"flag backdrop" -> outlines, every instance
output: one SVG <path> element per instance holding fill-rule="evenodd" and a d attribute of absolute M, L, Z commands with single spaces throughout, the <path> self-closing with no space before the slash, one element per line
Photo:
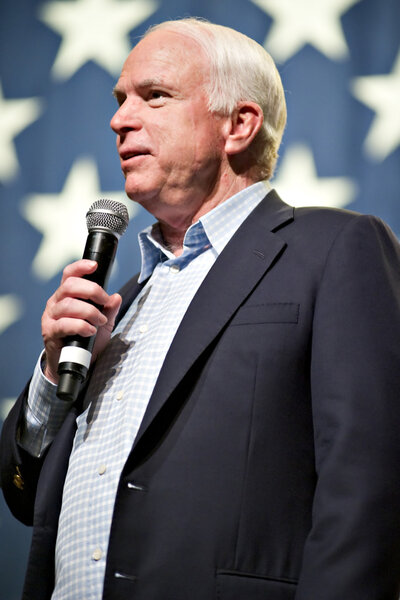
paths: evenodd
<path fill-rule="evenodd" d="M 293 204 L 315 204 L 342 207 L 379 215 L 400 235 L 400 2 L 394 0 L 0 0 L 0 250 L 1 254 L 0 299 L 0 425 L 29 375 L 41 349 L 40 318 L 45 302 L 57 286 L 64 265 L 81 256 L 86 236 L 85 213 L 94 200 L 103 197 L 123 201 L 123 182 L 109 121 L 117 105 L 111 93 L 129 49 L 150 24 L 173 18 L 193 15 L 236 28 L 265 45 L 278 64 L 287 96 L 288 120 L 274 185 L 285 200 Z M 11 600 L 19 598 L 31 532 L 11 518 L 2 498 L 0 502 L 0 599 Z M 128 200 L 132 219 L 127 233 L 119 244 L 118 259 L 108 289 L 113 292 L 140 267 L 136 234 L 153 219 Z"/>

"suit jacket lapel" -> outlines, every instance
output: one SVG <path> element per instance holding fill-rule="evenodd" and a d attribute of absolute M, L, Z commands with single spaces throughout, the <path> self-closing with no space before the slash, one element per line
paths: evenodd
<path fill-rule="evenodd" d="M 273 232 L 287 222 L 293 220 L 293 208 L 283 203 L 273 189 L 254 210 L 231 239 L 209 272 L 190 305 L 174 338 L 161 370 L 135 441 L 135 446 L 162 406 L 196 360 L 219 333 L 284 248 L 285 242 Z"/>

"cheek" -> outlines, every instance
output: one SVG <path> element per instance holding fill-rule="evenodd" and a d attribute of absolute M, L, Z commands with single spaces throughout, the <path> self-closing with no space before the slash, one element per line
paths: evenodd
<path fill-rule="evenodd" d="M 198 169 L 216 159 L 220 159 L 224 144 L 220 124 L 209 114 L 194 107 L 190 110 L 170 112 L 164 117 L 152 122 L 150 129 L 153 146 L 159 159 L 159 166 L 169 171 L 173 170 L 181 172 L 190 169 Z"/>
<path fill-rule="evenodd" d="M 216 161 L 221 160 L 224 146 L 222 136 L 212 127 L 199 127 L 196 131 L 196 152 L 199 159 L 205 162 Z"/>
<path fill-rule="evenodd" d="M 192 146 L 194 154 L 200 159 L 205 160 L 220 157 L 224 146 L 222 134 L 218 122 L 212 117 L 208 113 L 199 117 L 195 111 L 187 127 L 187 138 L 186 143 Z"/>
<path fill-rule="evenodd" d="M 154 143 L 161 163 L 167 167 L 169 166 L 179 170 L 184 170 L 189 165 L 193 164 L 198 156 L 200 143 L 199 138 L 199 133 L 191 120 L 181 119 L 172 120 L 167 123 L 165 127 L 161 127 L 154 129 L 155 142 Z"/>
<path fill-rule="evenodd" d="M 223 123 L 219 118 L 207 112 L 202 118 L 193 121 L 193 128 L 197 136 L 198 143 L 202 150 L 210 154 L 220 155 L 224 147 Z"/>

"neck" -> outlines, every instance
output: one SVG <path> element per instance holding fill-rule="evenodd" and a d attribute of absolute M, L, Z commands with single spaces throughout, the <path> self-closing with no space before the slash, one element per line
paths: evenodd
<path fill-rule="evenodd" d="M 212 196 L 208 198 L 201 204 L 200 208 L 193 213 L 185 215 L 182 219 L 182 213 L 175 220 L 172 215 L 168 215 L 168 219 L 159 219 L 160 230 L 165 246 L 176 256 L 180 256 L 183 251 L 183 242 L 187 230 L 192 224 L 196 222 L 204 215 L 229 198 L 255 182 L 241 179 L 236 179 L 231 186 L 227 187 L 223 196 L 218 195 Z"/>
<path fill-rule="evenodd" d="M 160 224 L 160 230 L 164 246 L 177 257 L 183 253 L 183 243 L 186 230 L 178 230 L 172 227 L 167 224 Z"/>

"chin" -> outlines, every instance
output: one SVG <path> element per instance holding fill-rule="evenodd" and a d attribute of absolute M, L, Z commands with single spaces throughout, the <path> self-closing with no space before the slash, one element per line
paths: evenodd
<path fill-rule="evenodd" d="M 154 196 L 157 192 L 154 185 L 153 187 L 149 181 L 150 177 L 141 175 L 139 177 L 137 173 L 131 172 L 126 174 L 125 179 L 125 191 L 128 196 L 132 199 L 136 201 L 140 198 L 144 198 Z"/>
<path fill-rule="evenodd" d="M 125 192 L 129 199 L 136 203 L 140 205 L 146 210 L 155 216 L 154 214 L 157 210 L 157 206 L 159 206 L 159 202 L 158 200 L 151 191 L 142 189 L 136 185 L 135 186 L 129 185 L 125 185 Z"/>
<path fill-rule="evenodd" d="M 147 191 L 143 189 L 144 188 L 137 183 L 139 182 L 130 181 L 128 176 L 125 182 L 125 192 L 128 197 L 132 200 L 136 202 L 141 202 L 142 198 L 146 197 Z"/>

